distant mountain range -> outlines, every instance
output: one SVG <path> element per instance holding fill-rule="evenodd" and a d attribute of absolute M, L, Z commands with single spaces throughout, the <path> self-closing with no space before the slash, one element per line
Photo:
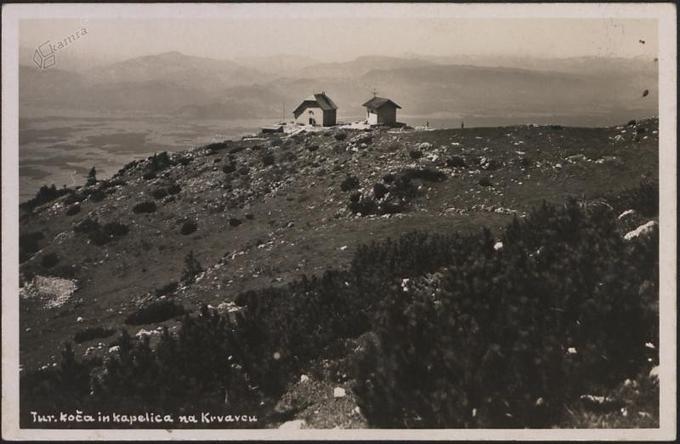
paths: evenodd
<path fill-rule="evenodd" d="M 339 105 L 339 118 L 360 116 L 363 112 L 361 105 L 375 89 L 381 95 L 390 97 L 402 106 L 401 112 L 407 115 L 442 117 L 469 115 L 522 115 L 627 112 L 638 115 L 656 115 L 658 106 L 658 74 L 656 61 L 641 59 L 601 58 L 543 59 L 470 57 L 431 57 L 414 55 L 402 58 L 377 56 L 365 56 L 343 63 L 321 63 L 309 58 L 297 56 L 256 57 L 231 61 L 183 55 L 179 51 L 135 58 L 73 71 L 66 71 L 57 66 L 41 72 L 31 65 L 20 66 L 20 102 L 23 114 L 41 108 L 68 110 L 72 109 L 108 112 L 154 112 L 200 118 L 218 118 L 231 119 L 288 117 L 300 100 L 313 92 L 324 91 Z"/>

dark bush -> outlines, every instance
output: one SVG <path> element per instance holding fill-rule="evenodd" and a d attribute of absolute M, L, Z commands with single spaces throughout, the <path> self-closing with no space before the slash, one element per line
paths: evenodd
<path fill-rule="evenodd" d="M 124 323 L 131 325 L 138 325 L 162 322 L 187 313 L 183 306 L 172 301 L 168 300 L 161 300 L 159 301 L 154 301 L 137 309 L 136 311 L 127 316 Z"/>
<path fill-rule="evenodd" d="M 341 190 L 345 192 L 353 190 L 359 187 L 359 180 L 356 176 L 347 175 L 343 181 L 340 186 Z"/>
<path fill-rule="evenodd" d="M 515 220 L 505 231 L 502 251 L 493 252 L 493 238 L 487 235 L 476 242 L 483 248 L 454 253 L 452 264 L 431 281 L 408 287 L 408 298 L 398 286 L 387 287 L 373 323 L 376 339 L 357 361 L 357 389 L 361 407 L 372 425 L 379 427 L 457 428 L 462 427 L 545 427 L 559 422 L 565 406 L 585 393 L 602 393 L 647 366 L 644 343 L 656 343 L 658 332 L 655 291 L 639 292 L 644 285 L 653 287 L 658 278 L 658 239 L 655 234 L 635 243 L 625 242 L 615 230 L 615 215 L 601 211 L 585 215 L 573 201 L 560 210 L 546 205 L 532 212 L 525 221 Z"/>
<path fill-rule="evenodd" d="M 178 283 L 173 281 L 155 290 L 155 295 L 157 296 L 161 296 L 170 294 L 176 291 L 178 287 Z"/>
<path fill-rule="evenodd" d="M 240 219 L 236 218 L 230 218 L 229 221 L 229 225 L 233 227 L 236 227 L 242 224 L 242 222 Z"/>
<path fill-rule="evenodd" d="M 344 132 L 337 132 L 334 136 L 335 139 L 339 141 L 342 141 L 346 139 L 347 138 L 347 134 Z"/>
<path fill-rule="evenodd" d="M 410 150 L 409 153 L 409 157 L 414 160 L 416 160 L 422 158 L 423 154 L 422 151 L 416 149 L 414 150 Z"/>
<path fill-rule="evenodd" d="M 36 252 L 40 250 L 40 241 L 44 239 L 45 237 L 43 233 L 39 231 L 35 231 L 37 232 L 32 232 L 21 234 L 19 238 L 20 262 L 23 262 L 27 260 Z"/>
<path fill-rule="evenodd" d="M 249 175 L 250 168 L 249 167 L 245 165 L 238 169 L 239 174 L 243 176 L 245 176 Z"/>
<path fill-rule="evenodd" d="M 229 148 L 232 142 L 230 141 L 224 141 L 222 142 L 212 143 L 205 146 L 205 148 L 208 152 L 209 155 L 214 154 L 218 152 L 226 149 Z"/>
<path fill-rule="evenodd" d="M 164 188 L 158 188 L 153 190 L 151 194 L 154 199 L 158 200 L 162 199 L 168 195 L 167 190 Z"/>
<path fill-rule="evenodd" d="M 54 200 L 72 191 L 65 189 L 57 189 L 54 184 L 50 186 L 42 185 L 35 195 L 35 197 L 24 203 L 20 205 L 25 209 L 31 210 L 43 204 Z"/>
<path fill-rule="evenodd" d="M 128 234 L 130 228 L 126 225 L 118 222 L 110 222 L 103 225 L 102 228 L 103 231 L 106 235 L 114 237 L 121 236 Z"/>
<path fill-rule="evenodd" d="M 408 180 L 412 180 L 416 179 L 425 181 L 436 182 L 444 181 L 447 177 L 447 175 L 441 171 L 431 168 L 420 168 L 418 169 L 406 169 L 401 172 L 400 175 Z"/>
<path fill-rule="evenodd" d="M 178 194 L 181 190 L 181 187 L 177 184 L 171 184 L 166 190 L 169 195 L 174 195 Z"/>
<path fill-rule="evenodd" d="M 647 179 L 643 179 L 637 187 L 629 188 L 612 196 L 606 196 L 606 198 L 617 211 L 621 212 L 630 209 L 632 209 L 646 217 L 652 217 L 659 214 L 659 186 L 657 181 Z"/>
<path fill-rule="evenodd" d="M 385 185 L 380 183 L 376 183 L 373 187 L 373 191 L 374 195 L 377 199 L 381 199 L 382 198 L 387 194 L 389 190 L 388 189 Z"/>
<path fill-rule="evenodd" d="M 240 144 L 234 146 L 229 149 L 229 154 L 235 154 L 245 150 L 245 146 Z"/>
<path fill-rule="evenodd" d="M 309 144 L 311 145 L 307 145 L 307 147 L 308 151 L 313 152 L 317 151 L 319 149 L 319 145 L 317 144 Z"/>
<path fill-rule="evenodd" d="M 185 258 L 185 267 L 181 279 L 184 282 L 189 283 L 193 283 L 197 275 L 201 273 L 203 269 L 200 263 L 196 258 L 193 253 L 193 251 L 190 251 Z"/>
<path fill-rule="evenodd" d="M 348 207 L 352 213 L 358 213 L 364 216 L 378 213 L 378 205 L 375 200 L 369 197 L 362 197 L 357 201 L 350 201 Z"/>
<path fill-rule="evenodd" d="M 237 168 L 236 163 L 231 161 L 227 163 L 222 167 L 222 171 L 226 174 L 229 174 L 235 172 Z"/>
<path fill-rule="evenodd" d="M 182 225 L 180 229 L 180 233 L 183 235 L 188 235 L 194 233 L 197 229 L 197 224 L 195 221 L 191 220 L 186 220 Z"/>
<path fill-rule="evenodd" d="M 249 220 L 253 220 L 255 216 L 251 213 L 247 213 L 245 216 L 246 219 Z"/>
<path fill-rule="evenodd" d="M 102 229 L 98 221 L 90 218 L 85 218 L 79 222 L 74 226 L 73 230 L 77 233 L 87 234 Z"/>
<path fill-rule="evenodd" d="M 74 226 L 74 232 L 87 235 L 88 239 L 95 245 L 103 245 L 114 239 L 115 237 L 122 236 L 128 233 L 129 229 L 126 225 L 115 222 L 111 222 L 101 226 L 98 221 L 86 218 Z"/>
<path fill-rule="evenodd" d="M 83 193 L 76 192 L 70 191 L 68 193 L 64 199 L 64 204 L 66 205 L 70 205 L 82 202 L 86 197 Z"/>
<path fill-rule="evenodd" d="M 262 157 L 262 161 L 264 166 L 269 166 L 274 165 L 276 160 L 274 154 L 270 152 L 266 152 Z"/>
<path fill-rule="evenodd" d="M 169 157 L 165 151 L 158 154 L 154 153 L 150 160 L 151 161 L 147 172 L 152 172 L 156 173 L 161 171 L 172 165 L 172 162 Z"/>
<path fill-rule="evenodd" d="M 360 192 L 355 192 L 351 193 L 349 198 L 350 202 L 354 203 L 359 202 L 362 196 Z"/>
<path fill-rule="evenodd" d="M 79 213 L 81 209 L 80 205 L 77 203 L 68 207 L 65 213 L 67 216 L 71 216 L 75 215 Z"/>
<path fill-rule="evenodd" d="M 480 186 L 488 187 L 492 186 L 492 184 L 491 180 L 488 176 L 484 176 L 480 178 L 478 182 Z"/>
<path fill-rule="evenodd" d="M 93 202 L 100 202 L 104 200 L 106 196 L 106 194 L 103 190 L 99 189 L 96 189 L 89 193 L 89 199 Z"/>
<path fill-rule="evenodd" d="M 135 205 L 132 209 L 133 213 L 138 213 L 136 214 L 145 213 L 150 213 L 155 212 L 157 208 L 155 203 L 152 201 L 144 201 L 146 202 L 141 202 Z"/>
<path fill-rule="evenodd" d="M 115 332 L 115 330 L 102 327 L 90 327 L 77 331 L 74 336 L 74 342 L 81 343 L 94 339 L 102 338 L 106 338 L 112 336 Z"/>
<path fill-rule="evenodd" d="M 49 268 L 53 267 L 58 264 L 60 260 L 59 256 L 55 253 L 48 253 L 43 256 L 41 260 L 41 265 L 45 268 Z"/>
<path fill-rule="evenodd" d="M 387 184 L 394 182 L 395 178 L 396 178 L 394 174 L 390 173 L 383 175 L 383 181 Z"/>
<path fill-rule="evenodd" d="M 452 168 L 462 168 L 466 167 L 466 164 L 464 158 L 460 156 L 450 156 L 446 161 L 446 166 Z"/>
<path fill-rule="evenodd" d="M 96 168 L 93 166 L 89 172 L 87 176 L 86 182 L 85 186 L 92 186 L 96 184 L 97 183 L 96 172 Z"/>
<path fill-rule="evenodd" d="M 148 171 L 150 172 L 145 172 L 142 177 L 143 177 L 144 180 L 149 180 L 154 179 L 157 177 L 157 173 L 154 171 Z"/>

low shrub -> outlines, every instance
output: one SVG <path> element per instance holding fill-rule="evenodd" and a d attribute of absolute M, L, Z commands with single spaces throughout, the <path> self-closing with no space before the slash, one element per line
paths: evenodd
<path fill-rule="evenodd" d="M 181 279 L 184 283 L 193 283 L 197 275 L 204 271 L 200 263 L 194 255 L 193 251 L 190 251 L 185 258 L 185 265 Z"/>
<path fill-rule="evenodd" d="M 515 219 L 502 236 L 503 249 L 496 253 L 491 235 L 479 238 L 477 251 L 457 252 L 448 267 L 426 281 L 386 287 L 372 321 L 376 339 L 357 361 L 357 388 L 361 408 L 371 424 L 380 427 L 454 428 L 463 427 L 546 427 L 560 422 L 565 406 L 587 393 L 599 393 L 634 375 L 648 364 L 645 342 L 658 343 L 658 313 L 654 310 L 658 293 L 640 291 L 658 281 L 658 238 L 656 233 L 636 243 L 625 242 L 615 230 L 615 215 L 601 210 L 586 215 L 573 200 L 560 209 L 546 205 L 533 211 L 524 222 Z"/>
<path fill-rule="evenodd" d="M 447 177 L 447 175 L 441 171 L 437 170 L 433 168 L 426 168 L 410 169 L 410 168 L 402 171 L 400 175 L 406 179 L 411 180 L 420 180 L 433 182 L 437 182 L 444 181 Z"/>
<path fill-rule="evenodd" d="M 161 296 L 170 294 L 176 291 L 178 287 L 178 283 L 173 281 L 155 290 L 155 295 L 157 296 Z"/>
<path fill-rule="evenodd" d="M 132 211 L 137 214 L 147 213 L 151 213 L 156 211 L 157 207 L 154 201 L 146 201 L 145 202 L 141 202 L 133 206 Z"/>
<path fill-rule="evenodd" d="M 93 339 L 106 338 L 112 336 L 115 332 L 115 330 L 102 327 L 89 327 L 84 329 L 77 331 L 74 336 L 74 342 L 79 344 Z"/>
<path fill-rule="evenodd" d="M 387 187 L 384 184 L 380 183 L 375 183 L 373 187 L 373 193 L 376 198 L 379 199 L 383 198 L 389 191 Z"/>
<path fill-rule="evenodd" d="M 107 235 L 113 237 L 123 236 L 129 233 L 129 227 L 126 225 L 115 221 L 113 222 L 108 222 L 102 226 L 102 231 Z"/>
<path fill-rule="evenodd" d="M 341 190 L 345 192 L 353 190 L 359 187 L 359 179 L 355 176 L 347 175 L 340 185 Z"/>
<path fill-rule="evenodd" d="M 173 164 L 167 152 L 164 151 L 158 154 L 154 153 L 150 160 L 151 161 L 148 170 L 150 172 L 159 172 L 167 168 Z"/>
<path fill-rule="evenodd" d="M 53 183 L 51 186 L 43 185 L 36 193 L 35 197 L 26 202 L 20 205 L 21 207 L 26 209 L 31 210 L 41 205 L 54 200 L 62 196 L 71 192 L 70 190 L 64 188 L 62 189 L 57 189 Z"/>
<path fill-rule="evenodd" d="M 183 235 L 188 235 L 194 233 L 197 229 L 197 224 L 195 221 L 191 220 L 186 220 L 182 225 L 180 229 L 180 233 Z"/>
<path fill-rule="evenodd" d="M 230 174 L 236 171 L 237 167 L 235 162 L 231 161 L 222 166 L 222 171 L 226 174 Z"/>
<path fill-rule="evenodd" d="M 478 180 L 478 184 L 485 187 L 489 187 L 493 185 L 492 184 L 491 179 L 487 176 L 483 176 Z"/>
<path fill-rule="evenodd" d="M 342 141 L 346 139 L 347 137 L 347 133 L 343 132 L 337 132 L 334 136 L 334 138 L 338 141 Z"/>
<path fill-rule="evenodd" d="M 418 159 L 422 158 L 423 154 L 422 151 L 415 149 L 409 151 L 409 157 L 414 160 L 418 160 Z"/>
<path fill-rule="evenodd" d="M 58 255 L 55 253 L 50 253 L 46 254 L 42 257 L 41 262 L 42 267 L 46 268 L 50 268 L 55 266 L 59 263 L 60 259 Z"/>
<path fill-rule="evenodd" d="M 450 156 L 446 161 L 446 166 L 452 168 L 462 168 L 466 167 L 466 163 L 463 157 L 459 156 Z"/>
<path fill-rule="evenodd" d="M 40 231 L 35 231 L 21 234 L 19 238 L 20 262 L 24 262 L 30 258 L 33 254 L 40 250 L 40 241 L 44 239 L 45 237 L 44 233 Z"/>
<path fill-rule="evenodd" d="M 158 189 L 154 189 L 151 193 L 153 198 L 157 200 L 158 200 L 162 199 L 168 195 L 167 190 L 164 188 L 156 188 Z"/>
<path fill-rule="evenodd" d="M 204 147 L 208 151 L 208 155 L 215 154 L 220 151 L 224 150 L 230 147 L 232 142 L 230 141 L 225 141 L 221 142 L 218 142 L 209 144 Z"/>
<path fill-rule="evenodd" d="M 89 199 L 93 202 L 99 202 L 103 201 L 106 197 L 106 192 L 100 189 L 96 189 L 89 193 Z"/>
<path fill-rule="evenodd" d="M 242 224 L 242 222 L 240 219 L 236 218 L 230 218 L 229 221 L 229 225 L 233 227 L 236 227 Z"/>
<path fill-rule="evenodd" d="M 268 166 L 274 165 L 276 160 L 274 154 L 270 152 L 266 152 L 262 157 L 262 162 L 265 167 Z"/>
<path fill-rule="evenodd" d="M 117 222 L 111 222 L 107 223 L 103 226 L 96 220 L 85 218 L 74 226 L 74 232 L 87 235 L 88 239 L 95 245 L 105 245 L 116 237 L 126 235 L 129 231 L 128 226 Z"/>
<path fill-rule="evenodd" d="M 98 221 L 94 219 L 88 217 L 83 219 L 79 223 L 75 224 L 73 229 L 75 233 L 87 234 L 102 229 Z"/>
<path fill-rule="evenodd" d="M 159 301 L 154 301 L 140 307 L 135 311 L 127 316 L 124 322 L 129 325 L 138 325 L 162 322 L 187 313 L 183 306 L 172 301 L 168 300 L 161 300 Z"/>
<path fill-rule="evenodd" d="M 65 213 L 67 216 L 71 216 L 75 215 L 79 213 L 81 209 L 81 207 L 77 202 L 76 204 L 70 205 L 67 209 Z"/>
<path fill-rule="evenodd" d="M 657 181 L 647 179 L 643 179 L 638 186 L 626 189 L 619 193 L 605 197 L 616 210 L 620 212 L 631 209 L 646 217 L 652 217 L 659 214 L 659 185 Z"/>

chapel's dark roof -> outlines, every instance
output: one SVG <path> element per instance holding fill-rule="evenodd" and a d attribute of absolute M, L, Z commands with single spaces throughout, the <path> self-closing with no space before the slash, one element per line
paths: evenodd
<path fill-rule="evenodd" d="M 376 110 L 388 104 L 390 104 L 395 107 L 401 109 L 401 107 L 390 99 L 375 96 L 366 102 L 362 105 L 370 109 Z"/>

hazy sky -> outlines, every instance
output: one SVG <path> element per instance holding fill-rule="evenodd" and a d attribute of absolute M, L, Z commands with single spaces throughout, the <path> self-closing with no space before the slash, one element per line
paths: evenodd
<path fill-rule="evenodd" d="M 325 61 L 346 60 L 369 54 L 398 56 L 410 53 L 441 56 L 464 55 L 494 55 L 556 57 L 588 56 L 655 57 L 658 51 L 657 24 L 654 19 L 574 19 L 532 18 L 528 19 L 440 18 L 370 18 L 354 17 L 288 18 L 279 16 L 274 18 L 156 19 L 71 19 L 23 20 L 20 27 L 20 46 L 31 49 L 48 40 L 54 42 L 65 38 L 85 25 L 88 33 L 64 50 L 76 56 L 91 56 L 106 60 L 123 59 L 143 55 L 177 50 L 185 54 L 218 58 L 229 58 L 289 54 L 302 55 Z"/>

